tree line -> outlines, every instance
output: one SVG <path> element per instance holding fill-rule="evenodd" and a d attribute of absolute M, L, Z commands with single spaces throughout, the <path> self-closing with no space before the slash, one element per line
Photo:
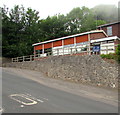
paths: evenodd
<path fill-rule="evenodd" d="M 40 19 L 40 15 L 39 12 L 30 8 L 25 9 L 24 6 L 15 5 L 14 8 L 10 9 L 5 6 L 1 7 L 2 25 L 2 55 L 5 57 L 10 57 L 8 58 L 14 57 L 33 54 L 33 49 L 32 44 L 35 43 L 57 38 L 69 35 L 71 35 L 96 29 L 97 26 L 103 24 L 111 22 L 117 21 L 118 13 L 118 9 L 116 6 L 112 5 L 100 5 L 90 9 L 84 6 L 83 7 L 79 7 L 72 9 L 67 15 L 59 14 L 53 16 L 49 16 L 45 19 Z"/>

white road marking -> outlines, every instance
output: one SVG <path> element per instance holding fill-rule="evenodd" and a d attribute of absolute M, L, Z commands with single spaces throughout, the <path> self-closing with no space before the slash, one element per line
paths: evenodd
<path fill-rule="evenodd" d="M 19 106 L 23 108 L 25 106 L 23 105 Z"/>
<path fill-rule="evenodd" d="M 9 96 L 10 98 L 24 105 L 32 105 L 37 104 L 37 101 L 34 100 L 28 97 L 23 94 L 13 94 Z M 25 102 L 15 98 L 17 97 L 21 97 L 29 101 L 32 101 L 30 102 Z"/>
<path fill-rule="evenodd" d="M 0 108 L 0 112 L 1 114 L 4 110 L 1 106 Z"/>
<path fill-rule="evenodd" d="M 32 99 L 40 102 L 42 103 L 45 102 L 37 98 L 33 97 L 29 94 L 24 95 L 26 94 L 21 94 L 24 96 L 28 97 Z"/>
<path fill-rule="evenodd" d="M 48 99 L 43 97 L 39 97 L 41 98 L 48 101 Z M 27 93 L 25 94 L 31 97 L 31 95 Z M 39 99 L 35 98 L 33 99 L 37 99 L 38 101 L 42 101 Z"/>
<path fill-rule="evenodd" d="M 43 98 L 43 99 L 48 101 L 48 99 L 47 98 Z"/>

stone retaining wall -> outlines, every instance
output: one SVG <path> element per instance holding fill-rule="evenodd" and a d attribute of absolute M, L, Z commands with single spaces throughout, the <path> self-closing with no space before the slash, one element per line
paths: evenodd
<path fill-rule="evenodd" d="M 89 55 L 83 56 L 76 55 L 72 56 L 61 56 L 49 57 L 45 59 L 42 59 L 38 61 L 28 62 L 18 62 L 3 64 L 3 66 L 20 68 L 29 69 L 43 72 L 45 74 L 49 77 L 56 78 L 60 78 L 60 79 L 73 81 L 81 83 L 85 83 L 94 85 L 99 86 L 109 87 L 113 88 L 117 88 L 118 86 L 118 64 L 112 64 L 105 61 L 99 56 L 98 55 L 94 55 L 88 56 Z"/>

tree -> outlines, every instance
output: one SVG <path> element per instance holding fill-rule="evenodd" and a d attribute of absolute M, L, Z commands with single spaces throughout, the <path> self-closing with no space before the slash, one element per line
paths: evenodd
<path fill-rule="evenodd" d="M 67 35 L 67 33 L 65 31 L 65 27 L 64 26 L 66 22 L 65 16 L 63 15 L 57 15 L 50 17 L 49 15 L 46 19 L 42 20 L 41 19 L 40 28 L 42 32 L 42 37 L 43 39 L 41 40 L 46 40 L 53 39 Z"/>
<path fill-rule="evenodd" d="M 66 27 L 66 31 L 70 34 L 75 34 L 80 32 L 81 23 L 82 15 L 82 10 L 78 7 L 73 9 L 67 14 L 66 19 L 67 17 L 67 21 L 65 25 Z"/>
<path fill-rule="evenodd" d="M 21 6 L 16 5 L 13 9 L 9 10 L 5 5 L 2 9 L 1 7 L 2 23 L 2 43 L 3 47 L 2 48 L 3 52 L 3 56 L 8 57 L 16 57 L 25 55 L 29 55 L 33 54 L 33 49 L 32 44 L 34 43 L 52 39 L 63 37 L 69 35 L 75 34 L 92 30 L 96 29 L 96 27 L 102 24 L 105 24 L 106 22 L 105 18 L 100 15 L 100 13 L 94 8 L 95 9 L 90 9 L 84 6 L 85 7 L 78 7 L 71 10 L 66 16 L 60 14 L 49 17 L 51 16 L 49 16 L 45 19 L 40 20 L 39 13 L 39 12 L 30 8 L 25 9 L 23 6 Z"/>
<path fill-rule="evenodd" d="M 22 5 L 20 8 L 18 5 L 11 9 L 9 12 L 7 7 L 2 8 L 2 20 L 3 24 L 2 28 L 3 34 L 3 40 L 2 38 L 3 44 L 3 48 L 2 46 L 3 52 L 3 56 L 8 57 L 15 57 L 24 55 L 28 55 L 32 53 L 33 51 L 32 47 L 32 43 L 34 43 L 38 40 L 35 39 L 39 36 L 39 26 L 38 28 L 39 19 L 38 12 L 29 8 L 28 7 L 27 12 Z"/>

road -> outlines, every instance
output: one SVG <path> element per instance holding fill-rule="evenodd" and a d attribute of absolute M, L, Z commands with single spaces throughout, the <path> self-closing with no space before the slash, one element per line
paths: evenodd
<path fill-rule="evenodd" d="M 23 77 L 20 75 L 10 72 L 3 71 L 2 74 L 2 106 L 1 110 L 5 113 L 117 113 L 118 109 L 117 106 L 105 103 L 101 101 L 94 100 L 89 98 L 64 91 L 54 88 L 49 87 L 32 80 L 27 78 Z"/>

